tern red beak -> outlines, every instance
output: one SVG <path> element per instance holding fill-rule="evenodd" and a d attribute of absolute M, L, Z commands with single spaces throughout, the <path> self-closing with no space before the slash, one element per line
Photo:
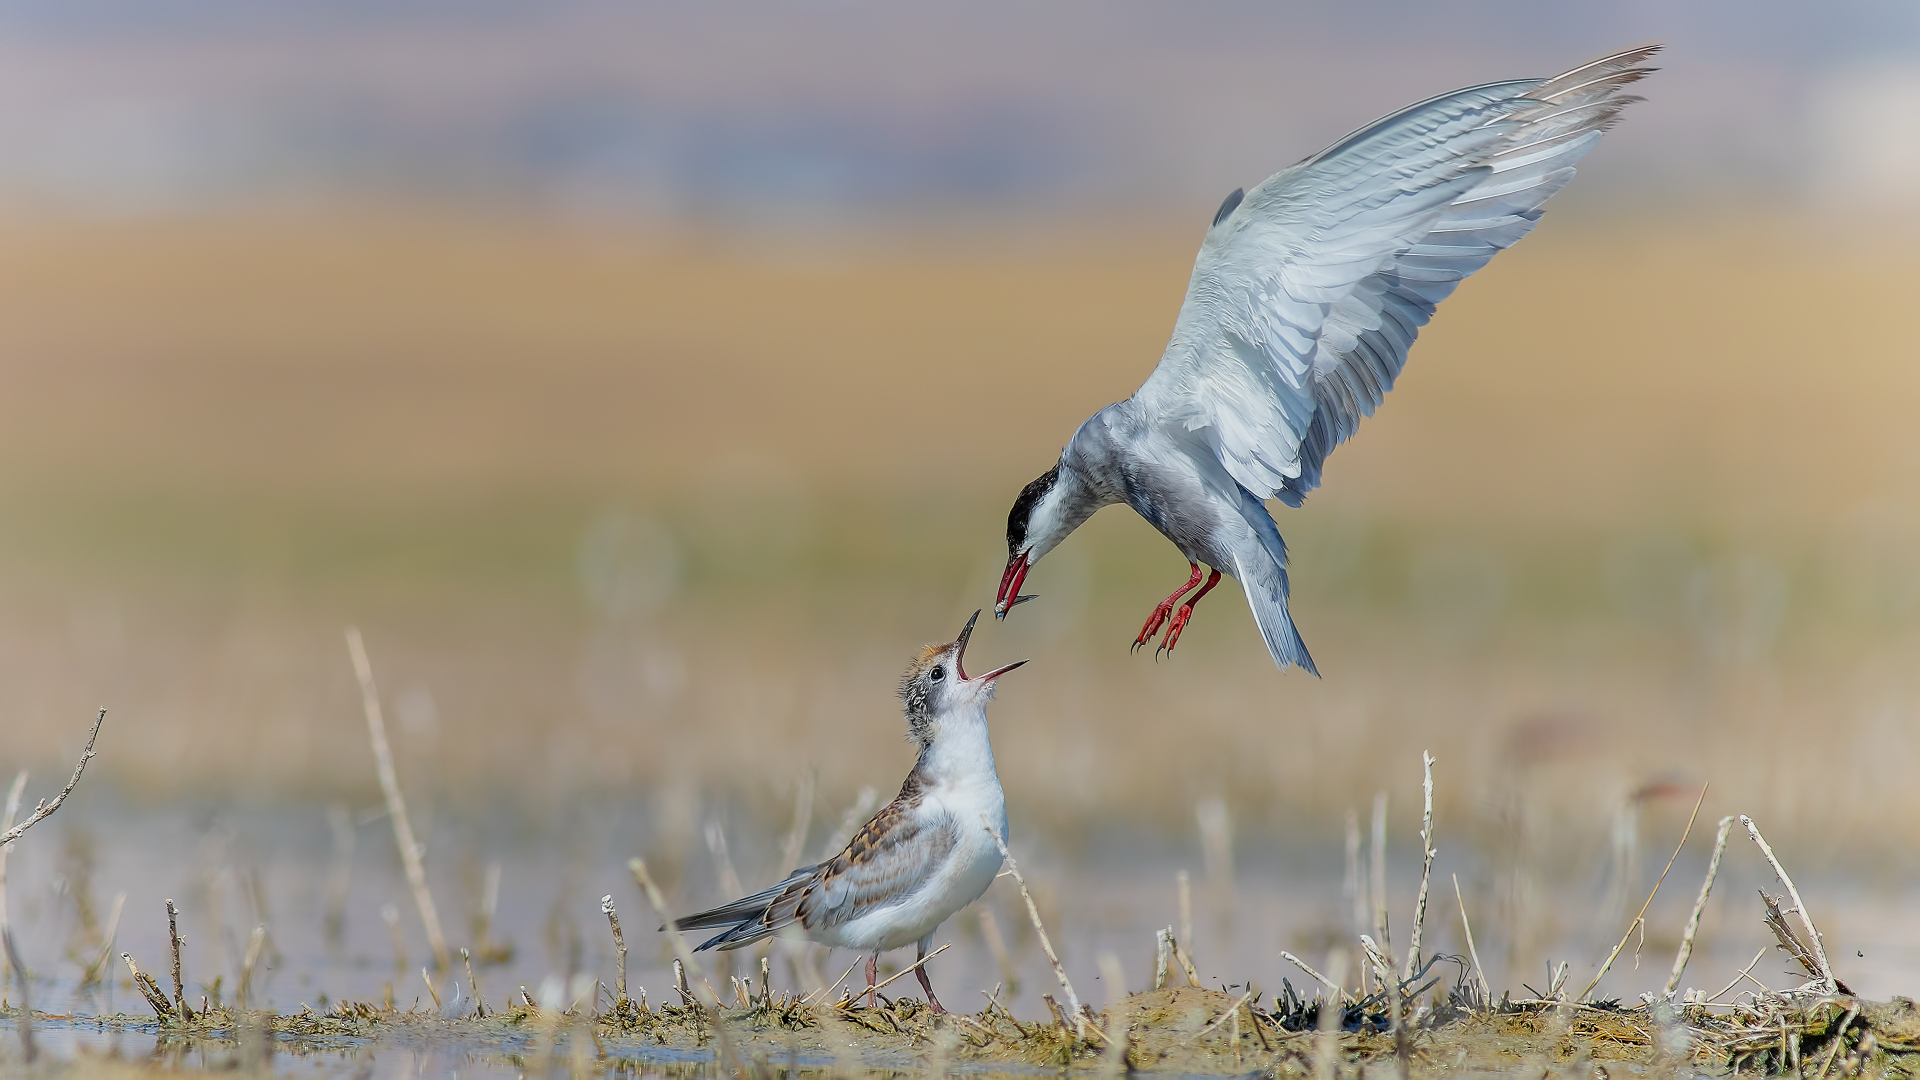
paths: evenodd
<path fill-rule="evenodd" d="M 964 671 L 964 654 L 980 612 L 976 611 L 970 618 L 957 640 L 957 648 L 954 659 L 956 672 L 962 681 L 987 683 L 1012 670 L 1024 665 L 1028 661 L 1024 660 L 1003 666 L 971 680 Z"/>
<path fill-rule="evenodd" d="M 1009 559 L 997 596 L 994 611 L 996 618 L 1003 619 L 1012 608 L 1020 604 L 1038 598 L 1034 594 L 1020 595 L 1019 590 L 1031 566 L 1024 552 Z"/>

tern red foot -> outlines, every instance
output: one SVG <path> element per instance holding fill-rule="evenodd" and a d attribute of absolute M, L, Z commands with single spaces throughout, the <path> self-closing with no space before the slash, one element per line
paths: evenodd
<path fill-rule="evenodd" d="M 1174 616 L 1161 646 L 1156 649 L 1156 659 L 1161 651 L 1171 653 L 1180 635 L 1192 616 L 1195 605 L 1210 591 L 1216 586 L 1222 576 L 1219 570 L 1213 569 L 1204 586 L 1182 605 Z M 1197 567 L 1194 576 L 1198 577 Z"/>
<path fill-rule="evenodd" d="M 1153 639 L 1161 628 L 1173 613 L 1175 603 L 1201 583 L 1202 573 L 1197 562 L 1190 562 L 1191 576 L 1184 585 L 1157 605 L 1146 622 L 1132 647 L 1134 651 Z"/>

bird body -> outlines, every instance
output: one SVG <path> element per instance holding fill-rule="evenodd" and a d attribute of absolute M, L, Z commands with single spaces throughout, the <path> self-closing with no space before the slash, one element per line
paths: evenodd
<path fill-rule="evenodd" d="M 1319 484 L 1325 459 L 1380 404 L 1406 360 L 1417 333 L 1459 282 L 1532 230 L 1544 202 L 1573 177 L 1573 167 L 1634 98 L 1621 91 L 1647 74 L 1655 46 L 1616 54 L 1551 79 L 1516 80 L 1454 90 L 1386 117 L 1223 203 L 1206 234 L 1168 346 L 1155 370 L 1131 398 L 1099 410 L 1073 434 L 1056 465 L 1023 489 L 1008 518 L 1008 561 L 994 612 L 999 618 L 1028 597 L 1019 593 L 1030 567 L 1101 507 L 1125 502 L 1176 545 L 1191 565 L 1190 582 L 1156 607 L 1134 644 L 1143 645 L 1166 625 L 1162 649 L 1173 649 L 1196 603 L 1226 572 L 1241 583 L 1269 653 L 1279 667 L 1315 668 L 1288 611 L 1287 549 L 1265 504 L 1270 498 L 1295 507 Z M 1202 587 L 1200 565 L 1213 571 Z"/>
<path fill-rule="evenodd" d="M 944 920 L 985 893 L 999 871 L 1003 856 L 983 821 L 991 823 L 1003 843 L 1008 833 L 1006 806 L 989 739 L 985 710 L 998 677 L 1026 662 L 1021 661 L 969 679 L 961 666 L 974 619 L 954 643 L 924 648 L 909 667 L 900 687 L 910 735 L 920 753 L 898 796 L 866 823 L 832 860 L 796 869 L 779 884 L 723 906 L 675 921 L 675 929 L 727 928 L 697 948 L 736 949 L 781 933 L 794 933 L 816 943 L 868 952 L 868 986 L 873 986 L 878 953 L 916 943 L 923 959 L 933 933 Z M 923 966 L 916 971 L 933 1007 L 940 1008 Z"/>

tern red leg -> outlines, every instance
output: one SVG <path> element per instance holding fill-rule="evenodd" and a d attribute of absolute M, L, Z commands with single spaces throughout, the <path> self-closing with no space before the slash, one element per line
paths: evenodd
<path fill-rule="evenodd" d="M 1184 628 L 1191 618 L 1195 605 L 1210 591 L 1216 586 L 1222 576 L 1219 570 L 1213 569 L 1204 586 L 1182 605 L 1172 620 L 1163 643 L 1156 651 L 1156 658 L 1160 651 L 1171 652 Z M 1197 567 L 1194 576 L 1198 577 Z"/>
<path fill-rule="evenodd" d="M 947 1012 L 935 996 L 925 965 L 927 940 L 919 942 L 916 962 L 922 965 L 916 969 L 916 975 L 926 994 L 932 1013 L 941 1014 Z"/>
<path fill-rule="evenodd" d="M 1132 648 L 1136 650 L 1153 639 L 1163 625 L 1173 613 L 1175 602 L 1199 585 L 1202 579 L 1202 573 L 1197 562 L 1190 562 L 1191 576 L 1182 587 L 1158 604 L 1144 625 Z"/>

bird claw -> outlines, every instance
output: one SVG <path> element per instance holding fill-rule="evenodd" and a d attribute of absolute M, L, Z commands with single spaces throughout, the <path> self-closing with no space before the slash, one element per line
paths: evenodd
<path fill-rule="evenodd" d="M 1160 652 L 1164 651 L 1170 655 L 1174 648 L 1183 630 L 1190 620 L 1193 613 L 1193 607 L 1190 603 L 1181 607 L 1179 611 L 1172 619 L 1163 642 L 1156 651 L 1156 658 Z"/>
<path fill-rule="evenodd" d="M 1136 651 L 1141 647 L 1153 640 L 1174 611 L 1171 601 L 1158 604 L 1145 624 L 1132 647 L 1132 651 Z"/>

